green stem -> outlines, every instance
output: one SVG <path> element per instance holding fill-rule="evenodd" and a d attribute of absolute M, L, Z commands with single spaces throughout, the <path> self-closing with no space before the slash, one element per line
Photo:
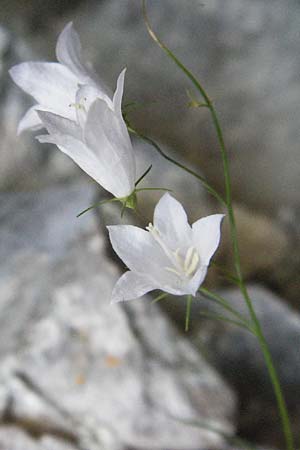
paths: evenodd
<path fill-rule="evenodd" d="M 245 329 L 251 333 L 252 335 L 253 333 L 253 332 L 252 328 L 243 322 L 239 321 L 240 320 L 230 319 L 229 317 L 217 314 L 204 311 L 200 312 L 199 314 L 202 316 L 210 319 L 219 321 L 226 322 L 230 323 Z"/>
<path fill-rule="evenodd" d="M 254 331 L 251 327 L 250 325 L 244 317 L 237 311 L 222 297 L 221 296 L 210 291 L 205 288 L 201 287 L 198 291 L 202 294 L 221 306 L 226 310 L 235 316 L 239 321 L 243 323 L 246 328 L 253 333 L 254 333 Z"/>
<path fill-rule="evenodd" d="M 248 309 L 253 325 L 255 333 L 259 342 L 273 387 L 281 420 L 286 443 L 287 450 L 294 450 L 294 441 L 289 416 L 277 372 L 274 365 L 272 357 L 258 318 L 255 311 L 242 275 L 239 249 L 234 211 L 232 206 L 231 183 L 229 167 L 228 154 L 226 149 L 222 131 L 214 106 L 210 102 L 209 108 L 217 134 L 221 150 L 225 182 L 227 208 L 230 226 L 230 231 L 233 248 L 235 267 L 237 275 L 240 285 L 240 289 Z"/>
<path fill-rule="evenodd" d="M 185 331 L 186 333 L 189 329 L 190 318 L 191 312 L 191 306 L 193 298 L 192 295 L 188 295 L 187 298 L 186 314 L 185 325 Z"/>
<path fill-rule="evenodd" d="M 151 304 L 152 304 L 156 303 L 165 298 L 170 294 L 166 293 L 161 293 L 161 294 L 155 297 L 151 302 Z"/>
<path fill-rule="evenodd" d="M 235 267 L 240 286 L 240 289 L 248 309 L 255 333 L 259 342 L 273 387 L 276 398 L 286 443 L 287 450 L 295 450 L 294 442 L 289 418 L 286 405 L 276 370 L 273 363 L 272 357 L 265 338 L 259 321 L 250 298 L 242 275 L 240 257 L 235 219 L 232 203 L 231 184 L 228 156 L 220 123 L 214 106 L 203 87 L 197 79 L 158 37 L 151 27 L 147 15 L 145 0 L 142 0 L 143 13 L 146 26 L 151 37 L 174 62 L 190 80 L 198 91 L 202 96 L 208 109 L 209 109 L 216 132 L 220 146 L 223 166 L 226 195 L 226 204 L 230 227 L 230 231 L 233 249 Z"/>
<path fill-rule="evenodd" d="M 226 203 L 219 193 L 213 188 L 209 184 L 203 177 L 191 169 L 185 166 L 168 155 L 166 154 L 154 140 L 138 132 L 129 125 L 127 127 L 129 131 L 137 136 L 154 147 L 157 151 L 162 157 L 181 169 L 185 171 L 196 178 L 202 183 L 209 193 L 213 195 L 223 206 L 227 207 Z"/>

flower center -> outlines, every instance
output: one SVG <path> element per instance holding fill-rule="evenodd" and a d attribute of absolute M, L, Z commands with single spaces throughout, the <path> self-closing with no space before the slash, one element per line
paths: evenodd
<path fill-rule="evenodd" d="M 160 246 L 173 265 L 170 267 L 165 267 L 165 270 L 174 273 L 178 276 L 182 278 L 192 278 L 196 271 L 198 267 L 200 259 L 199 255 L 195 247 L 192 246 L 188 248 L 183 258 L 180 253 L 182 253 L 178 247 L 175 251 L 171 250 L 162 239 L 158 229 L 153 226 L 150 222 L 146 228 L 151 234 L 154 239 Z"/>

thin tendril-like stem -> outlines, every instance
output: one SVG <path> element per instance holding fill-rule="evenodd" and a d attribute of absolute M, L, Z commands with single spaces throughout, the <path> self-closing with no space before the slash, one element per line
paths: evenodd
<path fill-rule="evenodd" d="M 101 206 L 108 203 L 119 201 L 119 199 L 115 198 L 111 198 L 113 199 L 110 199 L 98 202 L 90 206 L 84 210 L 82 211 L 78 214 L 75 216 L 78 218 L 87 212 L 99 206 Z"/>
<path fill-rule="evenodd" d="M 193 298 L 192 295 L 188 295 L 187 298 L 186 310 L 185 327 L 185 331 L 186 333 L 189 329 L 190 318 L 191 312 L 191 306 Z"/>
<path fill-rule="evenodd" d="M 245 323 L 238 320 L 232 319 L 226 316 L 221 315 L 204 311 L 203 311 L 199 313 L 201 317 L 202 316 L 212 320 L 215 320 L 223 322 L 227 322 L 235 325 L 245 329 L 253 334 L 253 330 L 247 325 Z"/>
<path fill-rule="evenodd" d="M 140 138 L 154 147 L 162 157 L 178 167 L 183 170 L 190 174 L 199 180 L 211 195 L 213 195 L 222 205 L 226 207 L 227 205 L 225 201 L 217 191 L 213 188 L 209 184 L 203 177 L 191 169 L 187 167 L 165 153 L 157 143 L 152 139 L 140 133 L 134 129 L 130 126 L 128 126 L 128 131 L 134 134 Z"/>
<path fill-rule="evenodd" d="M 161 293 L 161 294 L 154 298 L 151 302 L 151 304 L 157 303 L 157 302 L 161 301 L 161 300 L 166 298 L 169 294 L 167 293 Z"/>
<path fill-rule="evenodd" d="M 201 287 L 199 290 L 199 292 L 221 306 L 227 311 L 229 312 L 236 317 L 239 321 L 239 322 L 244 324 L 244 325 L 251 333 L 255 334 L 255 333 L 253 329 L 246 319 L 237 311 L 221 296 L 212 292 L 205 288 Z"/>
<path fill-rule="evenodd" d="M 147 188 L 143 188 L 135 189 L 135 192 L 150 191 L 159 191 L 174 192 L 170 189 L 161 187 L 145 187 Z"/>
<path fill-rule="evenodd" d="M 240 289 L 250 314 L 256 336 L 259 342 L 273 387 L 276 398 L 286 443 L 287 450 L 295 450 L 294 441 L 289 417 L 276 369 L 259 321 L 250 298 L 242 275 L 240 257 L 234 212 L 232 204 L 231 183 L 228 155 L 224 139 L 222 130 L 215 107 L 201 84 L 197 79 L 182 63 L 158 37 L 152 28 L 148 19 L 146 8 L 146 1 L 142 0 L 142 6 L 145 23 L 150 36 L 159 46 L 174 62 L 190 80 L 198 91 L 202 96 L 210 112 L 220 146 L 223 166 L 226 197 L 226 205 L 228 213 L 230 227 L 230 231 L 233 249 L 235 268 L 240 285 Z"/>

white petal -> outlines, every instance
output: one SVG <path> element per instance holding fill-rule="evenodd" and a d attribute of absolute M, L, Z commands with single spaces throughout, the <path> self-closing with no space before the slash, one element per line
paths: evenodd
<path fill-rule="evenodd" d="M 17 134 L 19 135 L 24 131 L 30 129 L 34 131 L 39 129 L 43 127 L 43 126 L 39 117 L 36 111 L 36 105 L 35 105 L 28 110 L 20 121 L 18 125 Z"/>
<path fill-rule="evenodd" d="M 187 292 L 184 293 L 189 294 L 195 296 L 199 287 L 203 282 L 206 276 L 207 272 L 207 266 L 200 266 L 195 274 L 191 280 L 186 285 L 183 289 Z"/>
<path fill-rule="evenodd" d="M 203 266 L 199 267 L 197 271 L 191 280 L 187 282 L 183 282 L 183 280 L 178 277 L 174 276 L 164 280 L 158 279 L 157 282 L 156 288 L 169 293 L 173 295 L 180 295 L 178 296 L 187 295 L 191 295 L 195 296 L 199 287 L 204 280 L 207 272 L 207 266 Z"/>
<path fill-rule="evenodd" d="M 105 169 L 95 155 L 84 143 L 77 139 L 71 136 L 58 134 L 49 135 L 37 136 L 37 139 L 42 143 L 51 143 L 57 145 L 60 150 L 64 153 L 71 157 L 76 164 L 90 176 L 102 186 L 110 192 L 109 188 L 103 182 L 106 178 L 106 171 Z"/>
<path fill-rule="evenodd" d="M 122 104 L 122 99 L 124 87 L 124 82 L 126 70 L 126 69 L 127 68 L 123 69 L 118 78 L 117 83 L 117 87 L 113 97 L 113 100 L 114 110 L 119 113 L 122 113 L 122 108 L 121 110 Z"/>
<path fill-rule="evenodd" d="M 202 266 L 203 265 L 208 265 L 219 244 L 220 238 L 220 228 L 221 222 L 224 216 L 223 214 L 215 214 L 202 218 L 197 221 L 192 225 L 193 235 L 193 241 L 195 246 L 198 250 Z"/>
<path fill-rule="evenodd" d="M 191 228 L 188 222 L 186 213 L 181 204 L 169 194 L 167 192 L 159 201 L 154 212 L 154 225 L 159 231 L 167 245 L 174 250 L 177 248 L 185 248 L 186 246 L 190 246 L 191 232 Z"/>
<path fill-rule="evenodd" d="M 109 97 L 103 92 L 93 85 L 82 85 L 78 90 L 76 96 L 76 113 L 78 122 L 83 128 L 86 122 L 88 112 L 91 106 L 97 98 L 105 101 L 112 110 L 113 108 L 113 104 Z"/>
<path fill-rule="evenodd" d="M 94 70 L 85 63 L 82 56 L 82 49 L 80 39 L 78 34 L 74 28 L 72 22 L 70 22 L 65 26 L 58 39 L 56 49 L 56 53 L 57 59 L 60 63 L 69 68 L 72 73 L 75 74 L 81 84 L 88 84 L 96 86 L 103 94 L 108 96 L 109 94 L 98 77 Z"/>
<path fill-rule="evenodd" d="M 42 111 L 38 111 L 37 113 L 44 126 L 45 126 L 50 135 L 54 134 L 69 135 L 81 141 L 82 137 L 82 130 L 77 123 L 73 121 L 52 113 Z"/>
<path fill-rule="evenodd" d="M 115 225 L 113 226 L 108 226 L 110 240 L 114 250 L 120 258 L 130 270 L 141 273 L 145 272 L 155 279 L 162 269 L 165 266 L 169 263 L 162 251 L 155 243 L 150 233 L 140 228 L 130 225 Z"/>
<path fill-rule="evenodd" d="M 142 296 L 148 292 L 153 290 L 157 288 L 153 284 L 145 275 L 136 273 L 136 272 L 127 271 L 120 277 L 115 286 L 112 293 L 112 303 L 116 303 L 121 301 L 125 301 L 137 298 Z"/>
<path fill-rule="evenodd" d="M 122 119 L 118 117 L 109 107 L 105 101 L 98 99 L 92 105 L 89 110 L 85 128 L 84 135 L 87 146 L 96 154 L 105 169 L 105 181 L 106 189 L 113 193 L 117 197 L 125 197 L 132 193 L 134 189 L 135 177 L 135 163 L 133 149 L 127 132 L 124 134 Z"/>
<path fill-rule="evenodd" d="M 78 34 L 75 30 L 73 26 L 72 21 L 65 26 L 65 27 L 59 36 L 56 47 L 56 52 L 57 60 L 62 64 L 66 66 L 75 74 L 81 78 L 82 74 L 85 74 L 85 68 L 82 62 L 82 54 L 80 39 Z"/>
<path fill-rule="evenodd" d="M 46 109 L 71 119 L 76 117 L 75 108 L 70 106 L 75 103 L 75 98 L 78 87 L 78 79 L 72 74 L 68 68 L 58 63 L 25 62 L 11 68 L 9 72 L 15 83 L 27 93 L 34 97 L 37 102 L 42 106 L 42 109 Z"/>

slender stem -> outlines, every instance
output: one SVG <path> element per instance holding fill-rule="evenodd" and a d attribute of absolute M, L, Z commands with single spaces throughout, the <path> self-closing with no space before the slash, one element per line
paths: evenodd
<path fill-rule="evenodd" d="M 226 207 L 227 207 L 233 251 L 235 267 L 240 286 L 241 292 L 245 300 L 254 328 L 254 330 L 259 342 L 273 387 L 277 402 L 283 430 L 286 442 L 287 450 L 294 450 L 294 442 L 289 418 L 286 405 L 276 370 L 273 363 L 272 357 L 265 338 L 259 321 L 250 298 L 242 275 L 240 257 L 235 219 L 232 203 L 231 184 L 228 156 L 222 131 L 218 116 L 213 104 L 203 87 L 197 79 L 181 62 L 165 44 L 161 41 L 153 30 L 147 17 L 146 4 L 145 0 L 142 0 L 143 13 L 146 26 L 149 33 L 152 38 L 175 63 L 190 80 L 198 91 L 202 96 L 208 109 L 209 109 L 216 132 L 220 146 L 223 166 L 226 196 Z"/>
<path fill-rule="evenodd" d="M 210 265 L 214 267 L 223 274 L 223 278 L 231 282 L 239 287 L 240 287 L 240 283 L 239 279 L 235 276 L 232 275 L 231 272 L 230 272 L 223 267 L 213 261 L 211 261 Z"/>
<path fill-rule="evenodd" d="M 218 314 L 208 312 L 204 311 L 200 311 L 199 315 L 207 318 L 213 320 L 221 321 L 230 323 L 245 329 L 251 333 L 252 334 L 254 334 L 252 329 L 247 325 L 243 322 L 239 321 L 240 320 L 230 319 L 229 317 Z"/>
<path fill-rule="evenodd" d="M 239 321 L 244 323 L 244 324 L 247 328 L 251 328 L 251 332 L 253 333 L 253 330 L 250 325 L 244 317 L 237 311 L 222 297 L 221 296 L 210 291 L 205 288 L 201 287 L 199 290 L 200 293 L 212 300 L 221 306 L 226 310 L 235 316 Z"/>
<path fill-rule="evenodd" d="M 272 357 L 258 318 L 255 311 L 242 275 L 239 249 L 234 211 L 232 206 L 231 183 L 228 156 L 226 149 L 222 131 L 214 106 L 210 103 L 209 107 L 220 145 L 224 172 L 227 208 L 230 226 L 230 230 L 234 256 L 235 268 L 240 284 L 240 289 L 247 305 L 257 338 L 264 356 L 265 361 L 273 387 L 276 398 L 286 443 L 287 450 L 294 450 L 294 441 L 289 416 L 287 410 L 286 404 L 281 387 L 277 372 L 274 365 Z"/>
<path fill-rule="evenodd" d="M 193 176 L 198 179 L 202 183 L 209 193 L 213 195 L 223 206 L 227 207 L 227 203 L 225 201 L 217 191 L 213 188 L 209 184 L 203 177 L 191 169 L 182 164 L 166 154 L 154 140 L 138 132 L 130 126 L 127 126 L 128 130 L 133 134 L 134 134 L 140 138 L 154 147 L 158 152 L 161 156 L 170 162 Z"/>
<path fill-rule="evenodd" d="M 167 188 L 159 187 L 155 188 L 157 187 L 145 187 L 147 188 L 143 188 L 135 189 L 135 192 L 150 191 L 163 191 L 172 192 L 172 190 Z"/>
<path fill-rule="evenodd" d="M 112 198 L 110 199 L 98 202 L 90 206 L 89 207 L 82 211 L 78 214 L 75 216 L 78 218 L 87 212 L 99 206 L 101 206 L 105 204 L 113 202 L 120 201 L 118 198 Z"/>
<path fill-rule="evenodd" d="M 166 293 L 161 293 L 152 300 L 151 303 L 152 304 L 156 303 L 165 298 L 170 294 Z"/>
<path fill-rule="evenodd" d="M 191 312 L 191 306 L 193 298 L 192 295 L 188 295 L 187 298 L 186 312 L 185 325 L 185 331 L 186 333 L 189 329 L 190 318 Z"/>

